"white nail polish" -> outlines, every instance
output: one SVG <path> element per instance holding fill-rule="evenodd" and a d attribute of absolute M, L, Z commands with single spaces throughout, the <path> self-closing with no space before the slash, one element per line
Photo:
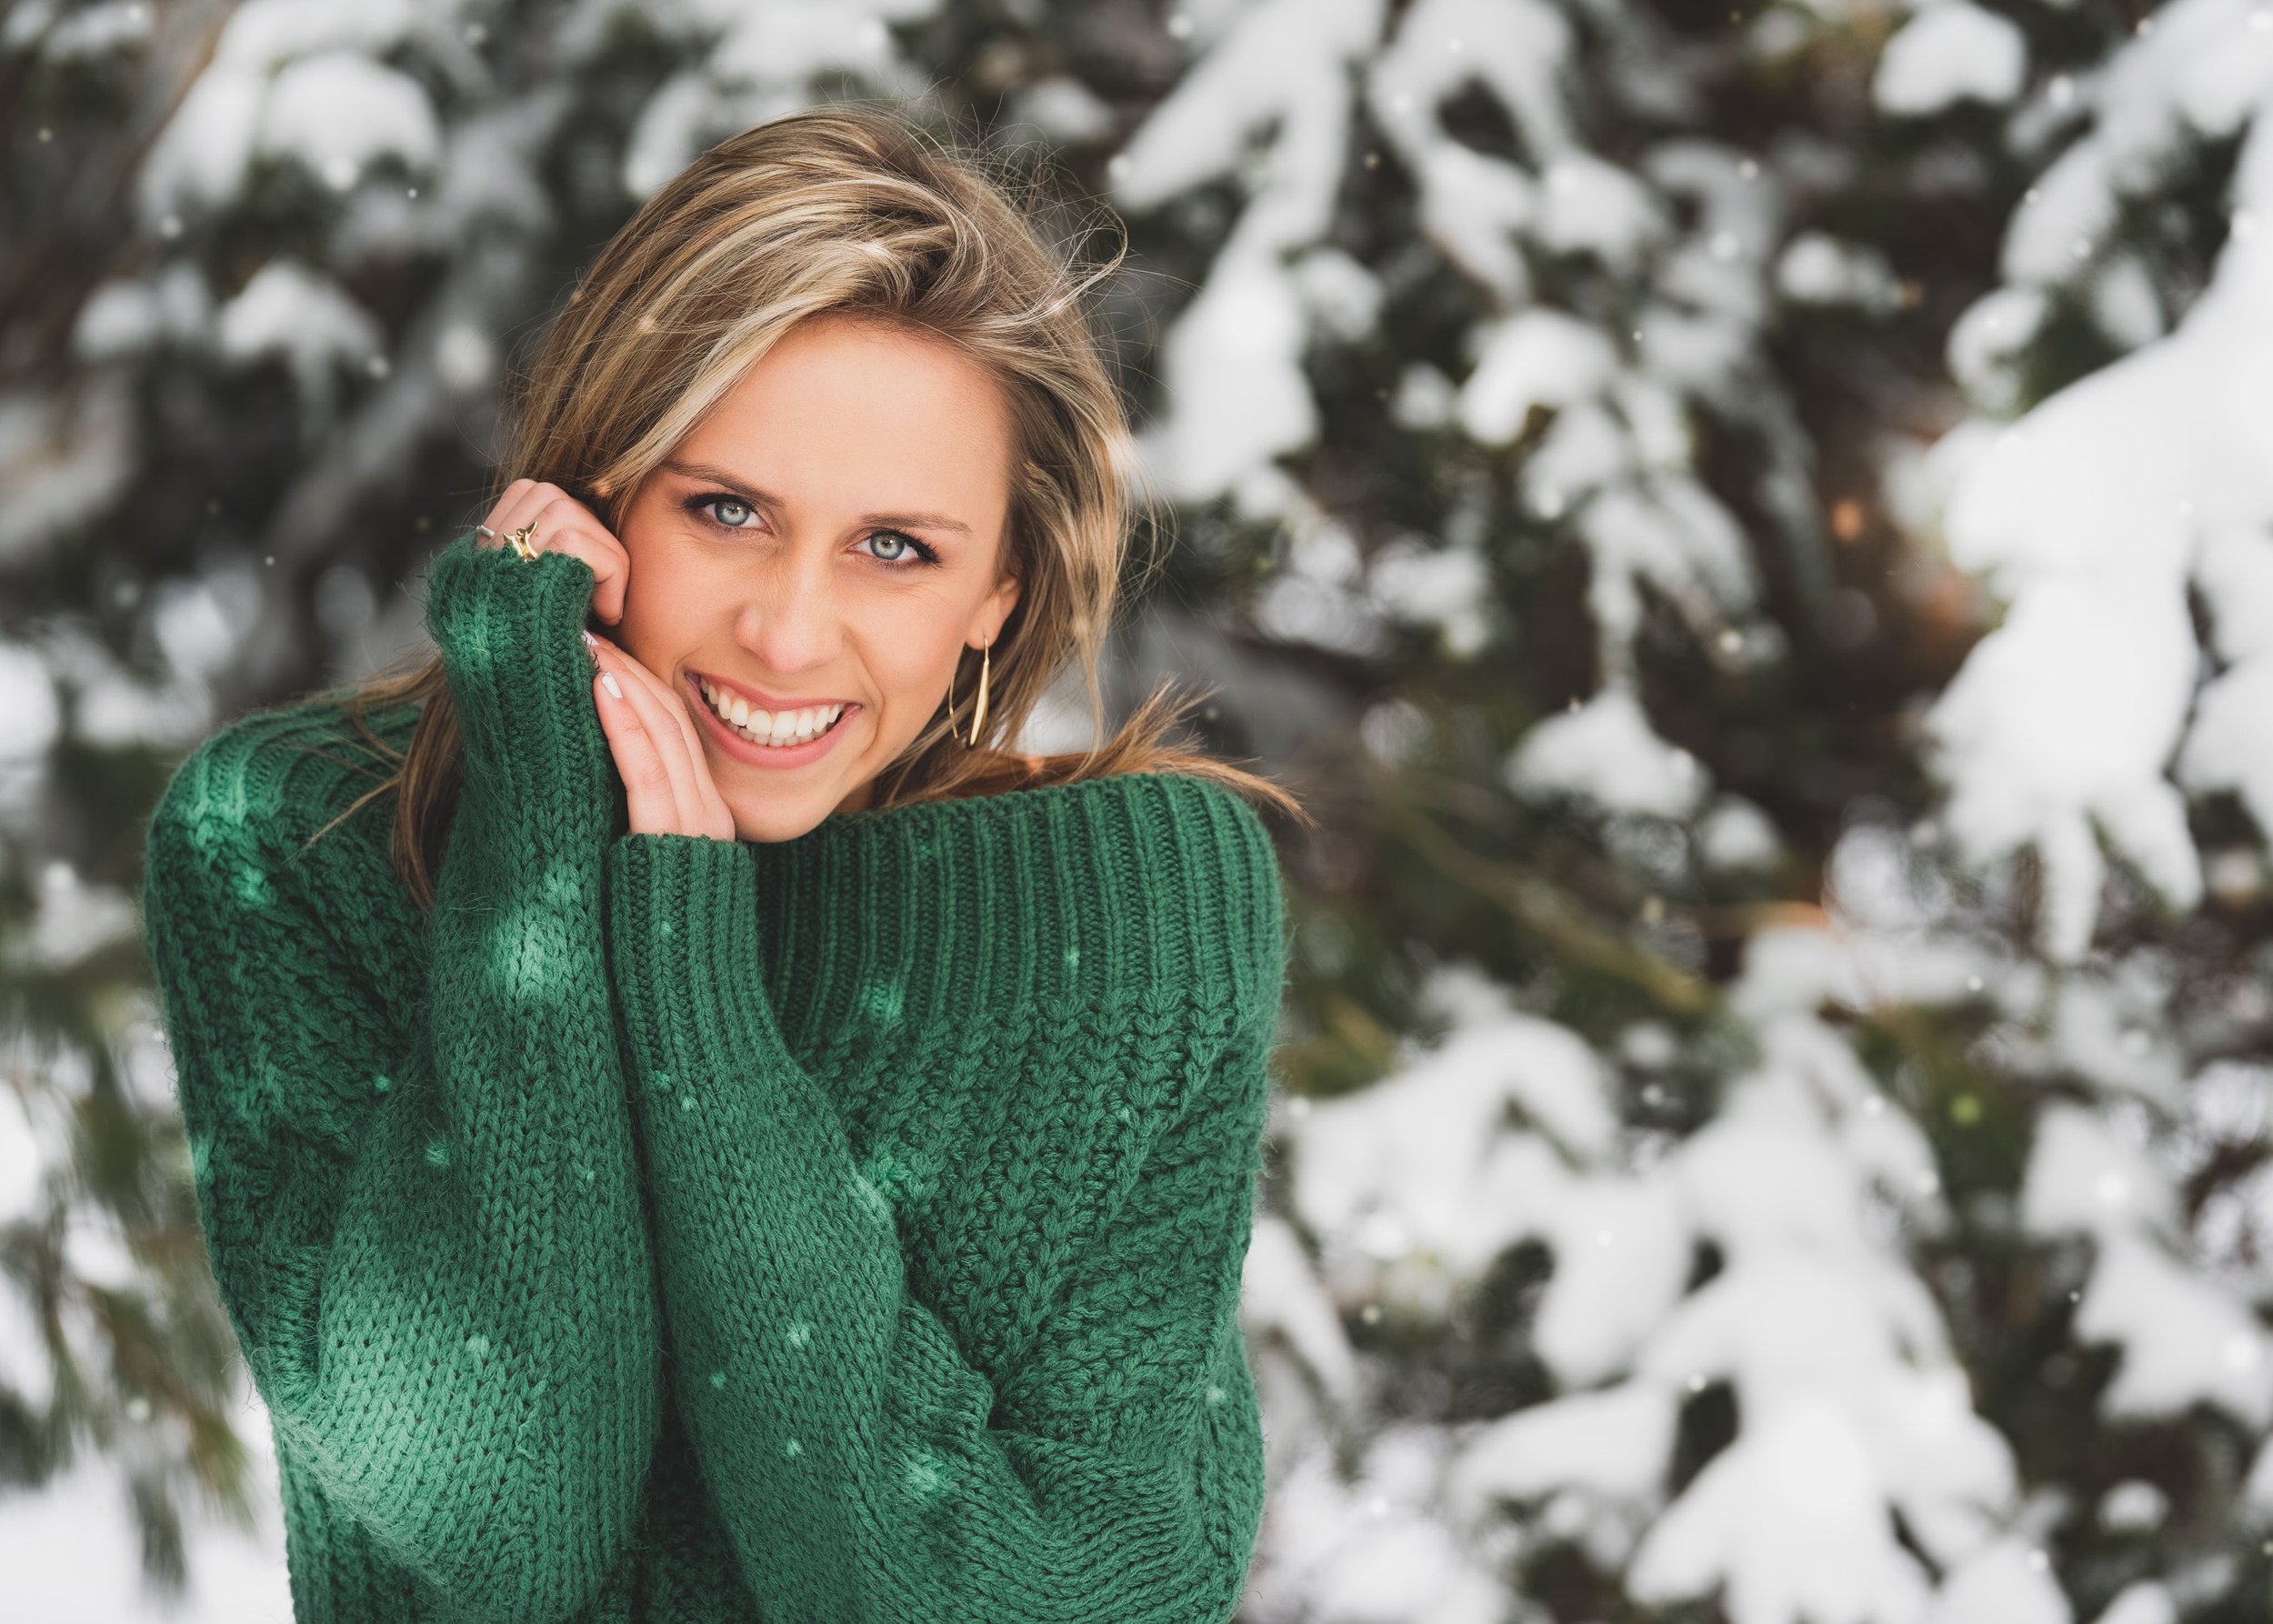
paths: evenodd
<path fill-rule="evenodd" d="M 624 696 L 614 674 L 610 672 L 603 672 L 601 679 L 602 685 L 612 697 L 620 700 Z"/>

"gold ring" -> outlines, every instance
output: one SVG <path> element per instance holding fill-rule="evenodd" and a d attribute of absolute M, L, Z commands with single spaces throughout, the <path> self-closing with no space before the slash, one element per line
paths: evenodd
<path fill-rule="evenodd" d="M 530 543 L 536 526 L 531 522 L 506 535 L 504 541 L 524 560 L 534 560 L 538 555 L 538 550 Z"/>

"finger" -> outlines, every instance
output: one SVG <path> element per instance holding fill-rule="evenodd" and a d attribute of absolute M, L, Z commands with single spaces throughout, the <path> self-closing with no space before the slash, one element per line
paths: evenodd
<path fill-rule="evenodd" d="M 620 678 L 629 677 L 649 690 L 677 724 L 686 746 L 686 759 L 694 781 L 694 804 L 685 810 L 684 832 L 703 833 L 728 841 L 736 837 L 736 823 L 708 769 L 707 757 L 683 697 L 646 666 L 616 646 L 608 645 L 605 657 Z"/>
<path fill-rule="evenodd" d="M 476 541 L 486 548 L 505 546 L 505 537 L 526 526 L 534 526 L 529 545 L 536 551 L 566 552 L 580 558 L 594 573 L 593 608 L 607 625 L 621 621 L 627 587 L 630 563 L 627 551 L 590 509 L 554 484 L 524 478 L 515 480 L 484 522 L 495 535 Z"/>
<path fill-rule="evenodd" d="M 689 747 L 667 707 L 656 693 L 656 683 L 634 659 L 607 640 L 595 638 L 604 673 L 616 675 L 624 698 L 638 715 L 667 773 L 681 828 L 694 827 L 701 807 Z"/>
<path fill-rule="evenodd" d="M 614 626 L 621 621 L 628 566 L 626 554 L 614 538 L 603 533 L 594 534 L 586 525 L 574 527 L 539 518 L 533 543 L 538 552 L 564 554 L 580 558 L 594 574 L 591 606 L 604 622 Z"/>
<path fill-rule="evenodd" d="M 476 546 L 493 548 L 504 546 L 504 537 L 525 522 L 525 515 L 536 506 L 528 499 L 539 487 L 538 482 L 524 477 L 515 479 L 506 486 L 481 523 L 492 533 L 487 536 L 476 536 Z"/>
<path fill-rule="evenodd" d="M 699 732 L 693 725 L 684 695 L 642 664 L 618 648 L 617 652 L 635 675 L 650 688 L 677 724 L 695 769 L 698 790 L 711 787 L 706 757 Z"/>
<path fill-rule="evenodd" d="M 716 838 L 732 839 L 738 838 L 738 830 L 732 813 L 713 782 L 706 780 L 706 787 L 709 821 L 707 827 Z"/>
<path fill-rule="evenodd" d="M 584 526 L 589 514 L 549 483 L 530 481 L 520 494 L 508 503 L 500 503 L 500 517 L 491 526 L 507 534 L 525 528 L 530 529 L 529 544 L 536 552 L 563 550 Z"/>
<path fill-rule="evenodd" d="M 656 673 L 619 647 L 615 649 L 611 668 L 627 674 L 647 687 L 677 723 L 686 743 L 687 763 L 694 780 L 694 801 L 683 827 L 684 832 L 706 834 L 714 837 L 731 841 L 738 837 L 733 815 L 716 787 L 699 733 L 692 722 L 687 701 Z"/>
<path fill-rule="evenodd" d="M 627 550 L 584 504 L 550 486 L 540 489 L 556 494 L 541 505 L 534 516 L 537 526 L 535 540 L 541 550 L 571 552 L 586 562 L 595 574 L 594 609 L 611 626 L 621 621 L 630 565 Z"/>
<path fill-rule="evenodd" d="M 604 670 L 594 677 L 595 701 L 616 769 L 625 785 L 630 828 L 634 833 L 667 833 L 678 830 L 676 798 L 663 755 L 656 749 L 645 723 L 625 692 L 622 681 Z"/>

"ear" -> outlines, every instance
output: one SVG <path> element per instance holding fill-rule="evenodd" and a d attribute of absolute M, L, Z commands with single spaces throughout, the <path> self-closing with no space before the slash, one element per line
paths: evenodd
<path fill-rule="evenodd" d="M 1017 576 L 1006 574 L 982 602 L 966 633 L 966 642 L 975 647 L 989 647 L 1015 607 L 1020 594 L 1021 584 Z"/>

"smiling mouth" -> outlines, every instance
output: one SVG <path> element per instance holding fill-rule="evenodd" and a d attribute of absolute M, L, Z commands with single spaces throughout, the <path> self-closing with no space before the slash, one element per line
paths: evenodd
<path fill-rule="evenodd" d="M 851 707 L 839 703 L 772 713 L 749 706 L 746 700 L 697 676 L 693 679 L 710 711 L 736 735 L 753 744 L 770 747 L 789 747 L 810 741 L 836 727 Z"/>

